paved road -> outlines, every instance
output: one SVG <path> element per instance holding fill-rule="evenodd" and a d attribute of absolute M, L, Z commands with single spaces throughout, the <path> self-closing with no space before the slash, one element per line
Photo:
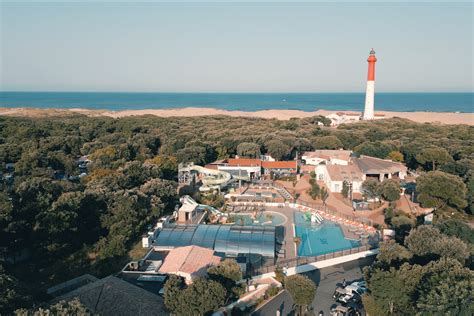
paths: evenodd
<path fill-rule="evenodd" d="M 285 290 L 282 291 L 270 301 L 263 305 L 257 310 L 252 313 L 252 316 L 273 316 L 277 315 L 277 311 L 280 311 L 281 316 L 289 315 L 292 310 L 294 302 L 290 294 Z"/>
<path fill-rule="evenodd" d="M 330 315 L 330 310 L 332 306 L 337 304 L 332 298 L 337 283 L 342 283 L 345 279 L 347 283 L 362 280 L 363 277 L 362 268 L 372 263 L 375 258 L 365 258 L 338 265 L 319 270 L 315 270 L 304 274 L 312 280 L 318 285 L 315 297 L 312 304 L 312 308 L 317 316 L 321 310 L 326 316 Z M 254 316 L 276 316 L 277 310 L 281 311 L 280 315 L 288 315 L 293 305 L 293 300 L 287 291 L 283 291 L 270 301 L 265 304 L 252 314 Z"/>
<path fill-rule="evenodd" d="M 324 315 L 330 315 L 330 310 L 336 303 L 332 298 L 337 283 L 342 283 L 345 279 L 347 283 L 351 283 L 353 281 L 358 281 L 363 279 L 362 267 L 372 264 L 373 258 L 366 258 L 362 259 L 330 267 L 305 273 L 308 277 L 314 281 L 318 286 L 315 297 L 313 301 L 312 306 L 317 316 L 320 311 L 324 311 Z"/>

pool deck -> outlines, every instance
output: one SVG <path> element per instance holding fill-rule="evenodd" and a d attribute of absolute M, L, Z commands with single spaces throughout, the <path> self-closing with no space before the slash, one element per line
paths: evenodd
<path fill-rule="evenodd" d="M 278 258 L 281 259 L 285 259 L 292 258 L 296 257 L 296 250 L 293 236 L 295 234 L 293 225 L 294 221 L 294 214 L 296 210 L 289 207 L 285 207 L 281 208 L 277 207 L 266 207 L 266 211 L 270 211 L 275 212 L 282 214 L 288 218 L 283 225 L 285 232 L 284 239 L 285 243 L 281 246 L 285 251 L 285 258 Z"/>
<path fill-rule="evenodd" d="M 353 232 L 350 232 L 347 226 L 343 225 L 340 225 L 341 228 L 344 236 L 344 238 L 349 239 L 355 240 L 359 240 L 361 239 L 358 235 Z"/>

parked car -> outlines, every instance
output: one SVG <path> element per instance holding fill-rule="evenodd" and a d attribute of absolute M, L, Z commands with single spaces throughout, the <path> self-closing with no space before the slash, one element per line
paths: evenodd
<path fill-rule="evenodd" d="M 356 311 L 351 307 L 341 306 L 343 305 L 337 305 L 336 307 L 332 308 L 330 312 L 331 316 L 354 316 L 356 315 Z"/>
<path fill-rule="evenodd" d="M 348 293 L 348 294 L 341 296 L 340 296 L 335 300 L 338 302 L 345 304 L 349 303 L 352 299 L 353 299 L 354 295 L 353 293 Z"/>
<path fill-rule="evenodd" d="M 353 286 L 355 285 L 349 285 L 344 288 L 345 289 L 347 293 L 356 293 L 360 295 L 365 294 L 363 293 L 367 292 L 367 289 L 363 287 Z"/>
<path fill-rule="evenodd" d="M 339 297 L 347 295 L 347 293 L 345 289 L 341 287 L 337 287 L 334 292 L 333 295 L 333 299 L 337 301 L 339 298 Z"/>
<path fill-rule="evenodd" d="M 356 306 L 360 305 L 362 300 L 360 295 L 356 293 L 352 292 L 353 293 L 348 293 L 344 296 L 340 296 L 336 301 L 341 303 L 345 306 L 351 305 Z"/>
<path fill-rule="evenodd" d="M 366 281 L 357 281 L 359 282 L 354 282 L 349 285 L 352 285 L 360 287 L 367 288 L 367 284 Z"/>

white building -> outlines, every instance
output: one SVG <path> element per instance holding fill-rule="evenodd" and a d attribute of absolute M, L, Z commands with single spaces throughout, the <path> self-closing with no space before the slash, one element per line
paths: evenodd
<path fill-rule="evenodd" d="M 364 181 L 369 178 L 374 178 L 381 182 L 387 179 L 404 179 L 407 174 L 407 167 L 400 163 L 389 160 L 381 159 L 362 155 L 360 158 L 349 158 L 348 160 L 331 158 L 324 161 L 316 166 L 315 171 L 318 181 L 324 181 L 329 191 L 338 193 L 342 191 L 344 180 L 350 185 L 353 193 L 361 193 L 361 186 Z"/>
<path fill-rule="evenodd" d="M 305 161 L 306 165 L 314 165 L 316 166 L 322 163 L 326 164 L 347 165 L 351 158 L 352 151 L 348 150 L 318 150 L 310 152 L 306 152 L 302 155 L 302 159 Z"/>
<path fill-rule="evenodd" d="M 221 171 L 225 171 L 229 173 L 235 177 L 253 179 L 260 179 L 262 172 L 262 161 L 259 159 L 255 159 L 240 158 L 236 159 L 229 159 L 206 165 L 206 168 L 213 168 L 217 169 Z"/>
<path fill-rule="evenodd" d="M 263 161 L 276 161 L 276 159 L 275 159 L 269 154 L 263 154 L 265 155 L 260 155 L 260 160 Z"/>
<path fill-rule="evenodd" d="M 337 126 L 341 124 L 352 123 L 357 122 L 361 120 L 362 113 L 358 112 L 335 112 L 325 116 L 328 118 L 331 120 L 331 126 Z M 378 113 L 375 113 L 372 119 L 376 120 L 379 119 L 384 119 L 386 115 Z"/>
<path fill-rule="evenodd" d="M 361 118 L 361 113 L 357 112 L 335 112 L 337 113 L 332 113 L 326 116 L 327 119 L 328 117 L 331 121 L 331 126 L 337 126 L 344 123 L 351 123 L 359 121 Z"/>
<path fill-rule="evenodd" d="M 330 192 L 337 193 L 341 192 L 343 187 L 343 182 L 346 181 L 348 185 L 352 186 L 352 192 L 356 193 L 360 193 L 361 186 L 365 178 L 365 177 L 357 166 L 353 164 L 343 165 L 327 165 L 321 164 L 316 167 L 316 172 L 317 180 L 323 181 Z"/>

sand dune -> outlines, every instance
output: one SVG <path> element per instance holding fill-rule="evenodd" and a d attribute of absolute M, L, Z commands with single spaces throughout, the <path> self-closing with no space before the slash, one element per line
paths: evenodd
<path fill-rule="evenodd" d="M 238 116 L 247 117 L 273 118 L 281 120 L 287 120 L 294 117 L 300 118 L 318 115 L 327 115 L 336 111 L 320 110 L 312 112 L 307 112 L 296 110 L 268 110 L 252 112 L 232 111 L 210 108 L 195 108 L 161 109 L 129 110 L 118 111 L 77 109 L 45 109 L 23 108 L 0 108 L 0 115 L 17 116 L 42 117 L 49 116 L 66 116 L 75 113 L 91 116 L 105 116 L 117 118 L 129 116 L 152 115 L 163 117 L 186 117 L 216 115 Z M 400 112 L 378 111 L 377 113 L 384 114 L 386 118 L 397 117 L 409 119 L 416 122 L 425 122 L 447 124 L 461 124 L 474 125 L 474 113 L 427 112 Z M 354 112 L 352 111 L 339 111 L 342 112 Z"/>

